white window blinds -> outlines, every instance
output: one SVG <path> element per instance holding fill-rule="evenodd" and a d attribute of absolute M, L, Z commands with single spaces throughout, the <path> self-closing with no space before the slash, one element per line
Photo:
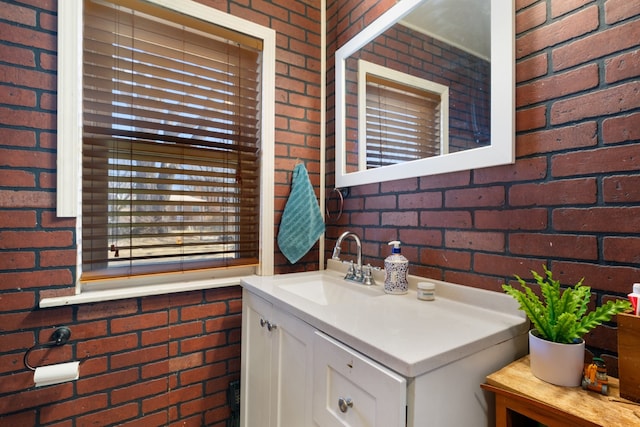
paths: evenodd
<path fill-rule="evenodd" d="M 142 2 L 121 1 L 119 6 L 86 0 L 85 4 L 84 43 L 82 251 L 83 280 L 96 278 L 257 264 L 259 248 L 259 78 L 260 42 L 205 22 L 163 9 L 155 9 Z"/>
<path fill-rule="evenodd" d="M 373 75 L 367 73 L 366 90 L 366 168 L 376 168 L 439 155 L 441 151 L 441 95 Z"/>

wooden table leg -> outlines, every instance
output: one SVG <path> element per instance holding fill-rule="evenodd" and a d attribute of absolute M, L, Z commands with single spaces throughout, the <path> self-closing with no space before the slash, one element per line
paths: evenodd
<path fill-rule="evenodd" d="M 506 399 L 504 395 L 497 394 L 495 397 L 495 406 L 496 414 L 495 412 L 496 422 L 496 427 L 510 427 L 511 423 L 509 419 L 508 409 L 506 403 Z"/>

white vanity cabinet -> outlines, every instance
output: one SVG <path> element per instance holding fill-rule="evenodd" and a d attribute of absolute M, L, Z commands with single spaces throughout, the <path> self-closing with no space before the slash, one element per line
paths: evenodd
<path fill-rule="evenodd" d="M 245 290 L 243 294 L 242 380 L 241 393 L 241 427 L 312 427 L 404 427 L 406 423 L 406 382 L 404 378 L 324 334 L 260 297 Z"/>
<path fill-rule="evenodd" d="M 405 295 L 386 295 L 382 290 L 345 282 L 341 273 L 328 270 L 276 276 L 252 276 L 243 279 L 243 317 L 241 383 L 241 427 L 485 427 L 494 423 L 493 395 L 480 389 L 486 376 L 526 354 L 528 323 L 520 313 L 516 303 L 507 295 L 438 281 L 436 301 L 419 301 L 413 288 Z"/>
<path fill-rule="evenodd" d="M 241 401 L 241 425 L 247 427 L 277 427 L 310 426 L 311 422 L 313 330 L 308 324 L 280 310 L 275 309 L 271 303 L 245 290 L 243 296 Z"/>

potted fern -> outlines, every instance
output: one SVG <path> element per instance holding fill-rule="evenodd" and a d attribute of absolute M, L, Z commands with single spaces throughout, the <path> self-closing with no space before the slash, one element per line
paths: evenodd
<path fill-rule="evenodd" d="M 540 289 L 543 300 L 538 297 L 522 278 L 515 276 L 523 290 L 519 290 L 507 284 L 502 285 L 503 290 L 517 301 L 533 325 L 533 329 L 529 332 L 530 364 L 533 374 L 544 381 L 563 386 L 580 386 L 584 364 L 584 351 L 585 345 L 583 336 L 591 330 L 612 318 L 616 314 L 630 310 L 632 305 L 626 300 L 609 301 L 588 313 L 588 306 L 591 296 L 591 287 L 583 285 L 584 277 L 575 285 L 562 290 L 558 280 L 553 279 L 552 272 L 543 265 L 544 277 L 533 270 L 531 272 Z"/>

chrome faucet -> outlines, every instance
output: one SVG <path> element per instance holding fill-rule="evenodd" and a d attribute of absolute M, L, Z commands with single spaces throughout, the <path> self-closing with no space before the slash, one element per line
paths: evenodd
<path fill-rule="evenodd" d="M 351 261 L 349 268 L 345 277 L 345 280 L 353 281 L 370 285 L 374 284 L 371 272 L 372 268 L 369 264 L 363 269 L 362 262 L 362 247 L 360 238 L 354 233 L 349 231 L 346 231 L 340 235 L 337 240 L 333 251 L 332 258 L 334 260 L 340 261 L 341 245 L 344 239 L 350 236 L 356 241 L 357 252 L 356 265 Z"/>

